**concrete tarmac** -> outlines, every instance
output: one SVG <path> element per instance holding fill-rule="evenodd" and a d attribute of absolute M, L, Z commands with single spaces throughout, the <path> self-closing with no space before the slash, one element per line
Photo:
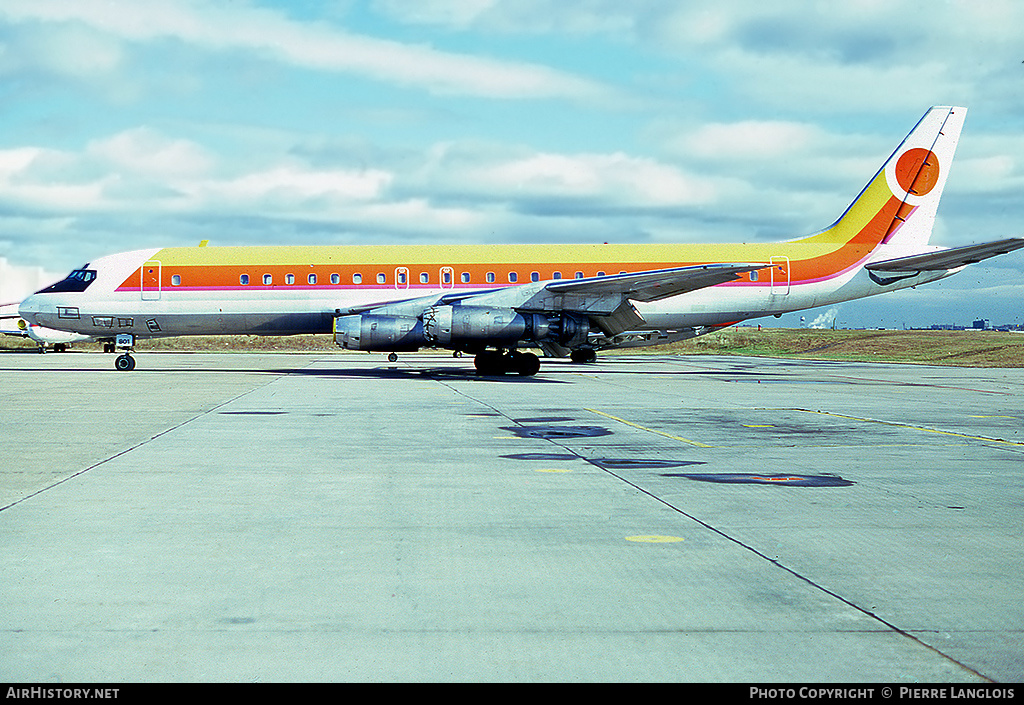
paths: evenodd
<path fill-rule="evenodd" d="M 0 353 L 0 423 L 5 457 L 0 467 L 0 681 L 130 682 L 435 681 L 1018 682 L 1024 679 L 1024 370 L 989 370 L 722 357 L 633 356 L 603 358 L 591 366 L 546 359 L 538 377 L 478 378 L 469 358 L 405 354 L 395 365 L 368 354 L 141 354 L 135 372 L 114 372 L 111 355 Z"/>

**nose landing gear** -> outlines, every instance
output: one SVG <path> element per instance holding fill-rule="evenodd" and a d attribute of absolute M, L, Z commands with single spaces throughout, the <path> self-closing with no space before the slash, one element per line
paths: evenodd
<path fill-rule="evenodd" d="M 115 340 L 114 349 L 125 351 L 115 359 L 114 368 L 119 371 L 131 371 L 135 369 L 136 363 L 134 359 L 130 354 L 133 350 L 134 342 L 134 335 L 128 334 L 118 334 Z"/>

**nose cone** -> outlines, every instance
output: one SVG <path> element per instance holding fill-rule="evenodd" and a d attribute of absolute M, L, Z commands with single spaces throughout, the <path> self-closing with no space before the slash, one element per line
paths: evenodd
<path fill-rule="evenodd" d="M 42 303 L 38 295 L 33 295 L 22 301 L 19 307 L 18 312 L 21 317 L 30 323 L 36 325 L 40 325 L 36 318 L 37 314 L 42 313 Z"/>

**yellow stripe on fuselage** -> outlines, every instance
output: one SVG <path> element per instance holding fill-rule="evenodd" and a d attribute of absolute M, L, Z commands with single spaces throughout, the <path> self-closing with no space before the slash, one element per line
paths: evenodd
<path fill-rule="evenodd" d="M 588 277 L 599 271 L 609 274 L 631 271 L 720 262 L 736 263 L 788 261 L 793 282 L 819 280 L 841 271 L 862 260 L 881 242 L 899 207 L 885 181 L 884 174 L 879 174 L 834 225 L 818 234 L 796 240 L 770 243 L 694 244 L 546 244 L 440 245 L 243 246 L 164 248 L 154 255 L 167 272 L 175 267 L 200 268 L 251 268 L 254 274 L 262 267 L 364 266 L 368 268 L 421 267 L 523 267 L 524 273 L 534 266 L 560 270 L 565 277 L 586 267 Z"/>

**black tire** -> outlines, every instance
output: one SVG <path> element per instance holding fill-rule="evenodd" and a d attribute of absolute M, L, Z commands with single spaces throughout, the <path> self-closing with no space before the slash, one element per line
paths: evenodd
<path fill-rule="evenodd" d="M 540 361 L 536 354 L 530 353 L 517 353 L 512 357 L 513 366 L 516 372 L 522 376 L 531 376 L 536 375 L 540 368 Z"/>
<path fill-rule="evenodd" d="M 494 351 L 483 351 L 475 356 L 474 361 L 475 367 L 479 375 L 491 376 L 502 375 L 507 371 L 504 359 L 501 353 Z"/>

